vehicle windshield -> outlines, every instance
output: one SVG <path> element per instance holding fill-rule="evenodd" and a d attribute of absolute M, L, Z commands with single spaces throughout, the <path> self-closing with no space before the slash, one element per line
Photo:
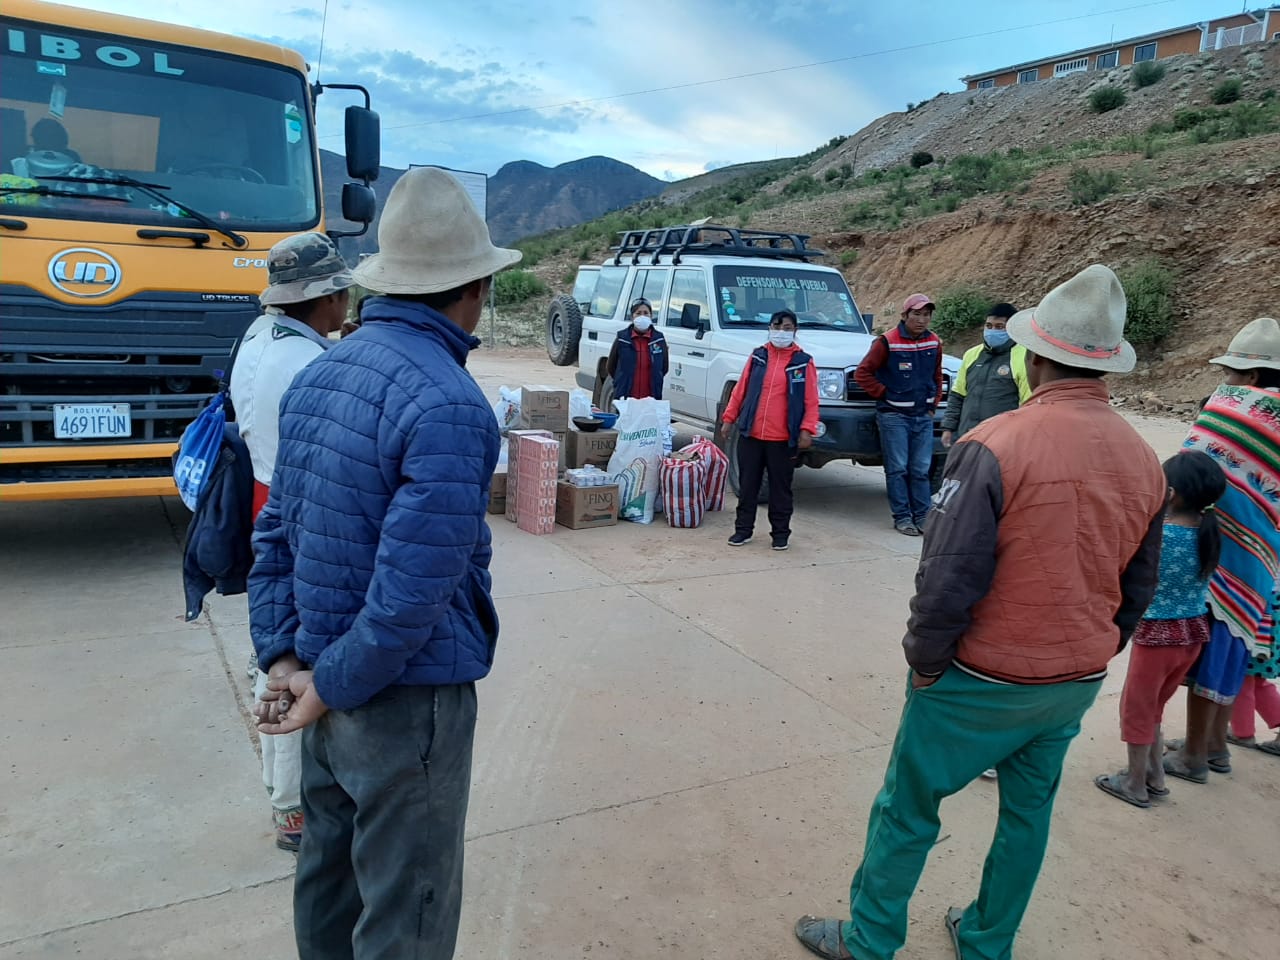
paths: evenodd
<path fill-rule="evenodd" d="M 284 232 L 308 229 L 318 223 L 319 199 L 305 77 L 285 67 L 153 42 L 1 19 L 0 30 L 9 40 L 0 55 L 0 201 L 12 215 L 102 221 L 174 228 L 199 226 L 179 205 L 185 205 L 232 229 Z M 102 181 L 127 178 L 163 186 L 176 205 L 134 188 Z"/>
<path fill-rule="evenodd" d="M 714 272 L 722 327 L 739 329 L 766 328 L 774 311 L 787 309 L 796 313 L 799 328 L 843 330 L 864 333 L 869 331 L 842 276 L 838 273 L 791 267 L 767 267 L 743 264 L 717 266 Z"/>

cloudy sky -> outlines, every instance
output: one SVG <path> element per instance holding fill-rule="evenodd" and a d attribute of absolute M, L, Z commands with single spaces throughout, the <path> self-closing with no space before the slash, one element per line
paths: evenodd
<path fill-rule="evenodd" d="M 868 0 L 648 0 L 627 4 L 559 0 L 327 0 L 309 0 L 166 0 L 75 0 L 78 5 L 272 40 L 302 51 L 324 82 L 357 81 L 369 86 L 384 127 L 383 160 L 388 164 L 429 163 L 492 174 L 505 162 L 522 159 L 553 165 L 595 154 L 611 155 L 664 179 L 687 177 L 723 164 L 800 154 L 904 105 L 960 88 L 960 75 L 1240 11 L 1234 0 L 991 0 L 876 3 Z M 325 96 L 320 117 L 322 147 L 342 149 L 338 95 Z M 765 75 L 705 83 L 765 71 Z M 683 89 L 640 92 L 686 84 Z"/>

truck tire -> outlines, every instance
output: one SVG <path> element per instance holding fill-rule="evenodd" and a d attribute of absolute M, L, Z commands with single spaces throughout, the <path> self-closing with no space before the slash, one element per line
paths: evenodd
<path fill-rule="evenodd" d="M 599 409 L 607 413 L 617 413 L 612 404 L 615 397 L 614 387 L 614 383 L 611 376 L 605 376 L 599 390 L 599 397 L 597 405 Z"/>
<path fill-rule="evenodd" d="M 724 450 L 729 460 L 728 479 L 729 485 L 735 495 L 741 499 L 740 478 L 740 472 L 738 460 L 738 442 L 741 435 L 734 424 L 727 428 L 727 435 L 724 441 Z M 769 495 L 769 480 L 766 472 L 760 487 L 757 503 L 767 503 Z"/>
<path fill-rule="evenodd" d="M 938 454 L 932 458 L 929 476 L 932 493 L 937 493 L 941 487 L 943 475 L 947 461 L 947 454 Z"/>
<path fill-rule="evenodd" d="M 552 300 L 547 313 L 546 343 L 548 355 L 552 362 L 559 366 L 568 366 L 577 362 L 582 325 L 582 315 L 578 304 L 570 295 L 559 295 Z"/>

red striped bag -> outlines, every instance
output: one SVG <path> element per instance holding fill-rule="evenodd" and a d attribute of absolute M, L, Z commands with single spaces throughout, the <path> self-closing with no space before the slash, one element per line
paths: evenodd
<path fill-rule="evenodd" d="M 696 528 L 702 523 L 704 509 L 705 468 L 701 460 L 695 457 L 671 456 L 662 458 L 660 470 L 660 483 L 668 526 L 680 528 Z"/>
<path fill-rule="evenodd" d="M 705 468 L 704 493 L 704 508 L 709 511 L 723 510 L 729 462 L 727 455 L 710 440 L 704 437 L 698 437 L 679 452 L 697 454 Z"/>

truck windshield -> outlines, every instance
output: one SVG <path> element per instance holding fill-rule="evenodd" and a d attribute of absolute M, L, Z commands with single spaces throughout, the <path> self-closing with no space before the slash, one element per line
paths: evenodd
<path fill-rule="evenodd" d="M 800 328 L 844 330 L 862 333 L 869 331 L 843 278 L 839 273 L 790 267 L 767 267 L 743 264 L 717 266 L 714 271 L 721 326 L 728 328 L 762 328 L 768 326 L 771 315 L 778 310 L 787 309 L 795 313 Z"/>
<path fill-rule="evenodd" d="M 175 227 L 198 225 L 179 205 L 199 211 L 231 229 L 290 232 L 310 228 L 318 222 L 319 202 L 306 79 L 286 67 L 177 46 L 0 18 L 0 35 L 8 39 L 0 51 L 0 186 L 5 207 L 14 215 Z M 161 185 L 178 204 L 116 182 L 130 179 Z"/>

